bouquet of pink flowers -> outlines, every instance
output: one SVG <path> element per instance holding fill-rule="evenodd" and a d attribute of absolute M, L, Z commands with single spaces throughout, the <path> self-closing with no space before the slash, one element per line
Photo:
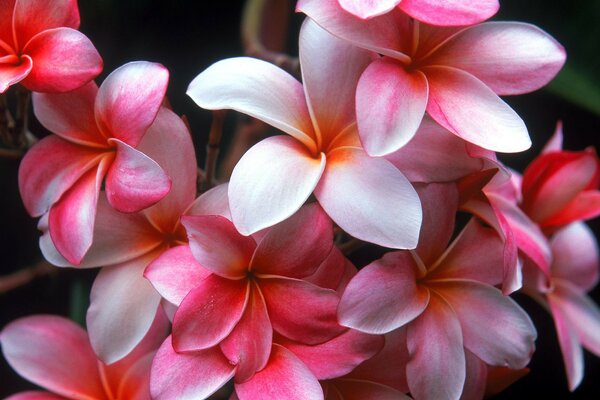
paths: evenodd
<path fill-rule="evenodd" d="M 165 65 L 137 60 L 118 67 L 97 85 L 104 63 L 91 41 L 77 29 L 80 21 L 77 0 L 0 0 L 0 135 L 6 146 L 24 152 L 18 171 L 19 192 L 28 214 L 39 219 L 39 246 L 46 261 L 56 267 L 79 269 L 100 268 L 90 291 L 85 328 L 63 317 L 47 315 L 24 316 L 0 328 L 0 346 L 5 360 L 19 375 L 46 390 L 16 393 L 9 400 L 97 399 L 382 400 L 480 399 L 500 392 L 527 373 L 538 333 L 530 317 L 510 295 L 519 292 L 538 302 L 553 318 L 569 390 L 574 391 L 584 378 L 583 348 L 600 357 L 600 308 L 587 294 L 598 283 L 600 258 L 597 240 L 585 221 L 600 215 L 600 162 L 594 150 L 564 151 L 562 124 L 522 174 L 506 166 L 495 154 L 527 151 L 532 143 L 523 119 L 499 96 L 528 93 L 547 85 L 564 66 L 566 51 L 552 36 L 532 24 L 489 20 L 499 9 L 498 0 L 299 0 L 294 8 L 305 17 L 299 32 L 297 60 L 262 44 L 261 29 L 278 20 L 282 1 L 248 0 L 244 24 L 247 56 L 219 60 L 189 82 L 187 94 L 200 108 L 213 111 L 205 167 L 200 170 L 187 117 L 180 117 L 166 98 L 170 75 Z M 251 118 L 237 127 L 254 140 L 235 135 L 239 158 L 232 157 L 231 175 L 215 179 L 215 165 L 225 117 L 224 110 L 234 110 Z M 28 129 L 29 98 L 35 118 L 50 134 L 37 140 Z M 353 254 L 369 250 L 368 261 L 354 264 Z"/>

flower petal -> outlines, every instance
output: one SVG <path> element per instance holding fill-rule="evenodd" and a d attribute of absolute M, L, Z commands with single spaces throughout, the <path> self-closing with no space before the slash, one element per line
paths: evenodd
<path fill-rule="evenodd" d="M 406 367 L 408 384 L 413 397 L 420 399 L 458 399 L 462 393 L 466 372 L 465 355 L 460 324 L 450 306 L 442 299 L 436 295 L 432 294 L 428 307 L 420 316 L 407 326 L 407 344 L 410 357 Z"/>
<path fill-rule="evenodd" d="M 363 150 L 355 148 L 340 148 L 328 154 L 327 165 L 319 183 L 315 189 L 315 195 L 329 216 L 343 229 L 356 238 L 390 248 L 414 248 L 417 244 L 422 215 L 421 208 L 417 193 L 405 177 L 385 159 L 369 157 Z"/>
<path fill-rule="evenodd" d="M 367 19 L 387 13 L 403 0 L 366 0 L 339 0 L 339 3 L 342 8 L 348 12 L 362 19 Z"/>
<path fill-rule="evenodd" d="M 182 216 L 182 222 L 187 231 L 191 251 L 197 261 L 205 268 L 222 277 L 233 279 L 239 279 L 245 277 L 249 268 L 252 255 L 256 247 L 256 243 L 252 237 L 242 236 L 230 221 L 223 217 L 210 215 L 202 215 L 198 216 Z"/>
<path fill-rule="evenodd" d="M 318 344 L 337 336 L 345 329 L 337 324 L 336 311 L 339 301 L 338 294 L 334 290 L 320 288 L 305 281 L 287 278 L 262 278 L 257 281 L 266 303 L 273 329 L 287 338 L 307 344 Z"/>
<path fill-rule="evenodd" d="M 520 117 L 504 102 L 483 83 L 471 75 L 463 71 L 449 67 L 435 66 L 421 69 L 426 74 L 429 85 L 429 98 L 427 110 L 431 117 L 444 127 L 467 141 L 487 149 L 500 152 L 518 152 L 526 150 L 532 145 L 526 127 Z"/>
<path fill-rule="evenodd" d="M 188 245 L 174 247 L 167 250 L 148 265 L 144 272 L 144 276 L 148 279 L 164 299 L 178 307 L 187 294 L 192 290 L 204 279 L 209 276 L 211 272 L 200 265 L 193 256 Z"/>
<path fill-rule="evenodd" d="M 15 2 L 13 21 L 14 29 L 21 49 L 33 36 L 43 31 L 60 27 L 68 27 L 78 29 L 80 22 L 80 17 L 76 0 L 54 0 L 50 3 L 33 0 L 19 0 Z"/>
<path fill-rule="evenodd" d="M 88 308 L 86 320 L 92 346 L 99 358 L 107 364 L 120 360 L 132 351 L 144 337 L 150 328 L 155 318 L 160 301 L 160 296 L 143 276 L 143 272 L 148 263 L 158 256 L 159 250 L 120 265 L 103 268 L 95 279 L 90 295 L 90 307 Z"/>
<path fill-rule="evenodd" d="M 303 278 L 314 273 L 330 252 L 333 246 L 333 227 L 331 221 L 322 209 L 317 203 L 312 203 L 301 208 L 298 212 L 288 219 L 269 229 L 268 233 L 260 242 L 257 247 L 251 263 L 251 269 L 257 273 L 278 275 L 295 278 Z"/>
<path fill-rule="evenodd" d="M 229 198 L 232 217 L 237 228 L 243 235 L 248 235 L 275 224 L 287 218 L 297 211 L 310 195 L 321 177 L 325 164 L 325 157 L 322 153 L 314 157 L 309 153 L 308 149 L 296 140 L 286 136 L 275 136 L 263 140 L 246 152 L 233 171 L 229 186 Z"/>
<path fill-rule="evenodd" d="M 68 141 L 86 146 L 103 148 L 107 146 L 106 139 L 100 132 L 96 124 L 94 113 L 94 104 L 98 89 L 96 84 L 92 81 L 82 87 L 66 93 L 33 93 L 32 97 L 35 116 L 45 128 Z"/>
<path fill-rule="evenodd" d="M 136 147 L 156 117 L 164 97 L 167 88 L 169 76 L 168 70 L 160 64 L 141 61 L 128 63 L 116 69 L 105 79 L 99 89 L 95 105 L 95 114 L 98 125 L 106 137 L 114 137 L 132 146 Z"/>
<path fill-rule="evenodd" d="M 326 148 L 331 141 L 345 129 L 355 122 L 355 110 L 354 101 L 357 82 L 362 72 L 371 61 L 370 53 L 336 37 L 323 29 L 310 19 L 306 19 L 301 29 L 299 49 L 304 88 L 309 110 L 314 123 L 317 140 L 321 142 L 319 148 Z M 330 95 L 336 93 L 335 98 Z"/>
<path fill-rule="evenodd" d="M 217 345 L 228 336 L 240 320 L 247 305 L 250 292 L 250 284 L 247 279 L 231 280 L 213 274 L 198 283 L 196 287 L 185 297 L 175 315 L 173 323 L 173 347 L 179 352 L 191 351 L 205 349 Z"/>
<path fill-rule="evenodd" d="M 37 143 L 26 153 L 19 167 L 19 190 L 26 209 L 33 216 L 40 216 L 48 211 L 52 205 L 87 172 L 94 168 L 105 154 L 103 152 L 70 143 L 54 135 L 50 135 Z M 52 168 L 39 168 L 51 163 Z"/>
<path fill-rule="evenodd" d="M 220 347 L 224 354 L 229 360 L 233 364 L 237 366 L 235 377 L 235 383 L 242 383 L 252 378 L 255 373 L 263 369 L 266 365 L 269 359 L 272 345 L 272 338 L 273 332 L 265 302 L 260 291 L 254 282 L 250 289 L 250 295 L 243 315 L 235 327 L 227 337 L 221 342 Z"/>
<path fill-rule="evenodd" d="M 367 153 L 373 156 L 381 156 L 389 154 L 401 148 L 411 140 L 419 127 L 427 106 L 428 92 L 428 84 L 425 75 L 417 70 L 410 72 L 405 70 L 402 64 L 386 57 L 373 61 L 362 74 L 356 90 L 356 115 L 359 132 L 362 144 Z"/>
<path fill-rule="evenodd" d="M 340 301 L 338 312 L 340 324 L 368 333 L 376 334 L 387 333 L 409 322 L 421 314 L 427 306 L 429 299 L 429 291 L 417 284 L 416 267 L 413 259 L 409 252 L 393 252 L 361 269 L 357 275 L 351 280 L 344 292 Z"/>
<path fill-rule="evenodd" d="M 28 76 L 21 83 L 30 90 L 38 92 L 66 92 L 81 87 L 99 75 L 103 67 L 103 62 L 98 52 L 90 40 L 80 32 L 70 28 L 58 28 L 44 31 L 33 37 L 23 50 L 25 54 L 29 55 L 33 61 L 33 66 Z"/>
<path fill-rule="evenodd" d="M 101 161 L 99 166 L 88 171 L 67 191 L 63 194 L 59 201 L 52 206 L 49 213 L 49 232 L 56 249 L 72 264 L 79 265 L 92 244 L 99 191 L 110 159 L 105 157 Z"/>
<path fill-rule="evenodd" d="M 399 8 L 414 18 L 432 25 L 446 26 L 469 25 L 478 23 L 491 17 L 498 11 L 499 7 L 498 0 L 485 0 L 474 3 L 468 0 L 446 0 L 442 2 L 434 0 L 404 0 L 399 3 Z"/>
<path fill-rule="evenodd" d="M 215 347 L 205 350 L 188 354 L 175 352 L 171 343 L 171 337 L 168 337 L 162 345 L 156 355 L 151 369 L 151 394 L 153 399 L 160 400 L 176 399 L 181 400 L 194 400 L 207 398 L 233 377 L 235 369 L 221 352 L 219 348 Z"/>
<path fill-rule="evenodd" d="M 287 133 L 305 145 L 312 151 L 316 150 L 314 133 L 302 86 L 298 81 L 286 72 L 270 63 L 252 58 L 242 57 L 223 60 L 214 64 L 200 74 L 190 83 L 187 93 L 200 107 L 211 110 L 228 109 L 233 109 L 261 120 Z"/>
<path fill-rule="evenodd" d="M 495 21 L 481 24 L 465 29 L 453 37 L 436 51 L 432 58 L 427 60 L 428 65 L 445 65 L 466 71 L 479 79 L 499 95 L 512 95 L 526 93 L 539 89 L 550 81 L 563 66 L 566 56 L 564 48 L 548 34 L 534 25 L 516 22 Z"/>
<path fill-rule="evenodd" d="M 131 213 L 140 211 L 156 203 L 167 195 L 171 188 L 171 180 L 159 164 L 140 151 L 117 139 L 109 139 L 109 142 L 116 146 L 116 156 L 107 174 L 105 188 L 108 201 L 118 211 Z"/>
<path fill-rule="evenodd" d="M 535 347 L 534 342 L 537 336 L 536 330 L 527 314 L 509 297 L 504 295 L 494 287 L 473 281 L 456 280 L 442 283 L 427 283 L 450 304 L 461 324 L 464 346 L 489 365 L 506 366 L 514 369 L 523 368 L 529 361 Z M 482 331 L 481 326 L 489 328 Z"/>
<path fill-rule="evenodd" d="M 412 31 L 409 18 L 399 11 L 394 11 L 371 19 L 365 20 L 358 18 L 344 10 L 337 0 L 298 0 L 296 10 L 304 13 L 329 32 L 360 47 L 388 56 L 399 59 L 404 62 L 409 62 L 410 58 L 405 53 L 409 53 L 411 46 L 410 40 Z"/>
<path fill-rule="evenodd" d="M 86 332 L 78 325 L 62 317 L 46 315 L 37 315 L 19 319 L 6 326 L 0 334 L 0 340 L 4 357 L 15 371 L 32 382 L 56 393 L 69 398 L 104 398 L 104 392 L 97 367 L 97 360 L 91 348 Z"/>
<path fill-rule="evenodd" d="M 32 70 L 32 61 L 30 57 L 25 55 L 18 59 L 15 57 L 14 63 L 0 63 L 0 94 L 6 92 L 9 87 L 24 80 Z"/>
<path fill-rule="evenodd" d="M 231 220 L 231 215 L 229 207 L 228 190 L 228 183 L 223 183 L 207 191 L 200 196 L 191 204 L 186 212 L 186 215 L 219 215 Z"/>
<path fill-rule="evenodd" d="M 255 374 L 253 378 L 243 383 L 235 383 L 235 389 L 237 394 L 241 400 L 282 399 L 309 400 L 323 400 L 323 393 L 320 384 L 310 371 L 294 354 L 282 347 L 274 344 L 268 364 L 264 369 Z"/>

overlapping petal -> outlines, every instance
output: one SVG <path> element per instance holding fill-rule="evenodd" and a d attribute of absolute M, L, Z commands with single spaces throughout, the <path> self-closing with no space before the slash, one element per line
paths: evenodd
<path fill-rule="evenodd" d="M 18 46 L 22 48 L 26 45 L 29 40 L 38 33 L 46 30 L 61 27 L 67 27 L 77 29 L 79 26 L 80 18 L 76 0 L 54 0 L 50 2 L 42 2 L 34 0 L 19 0 L 14 2 L 13 29 L 17 34 Z"/>
<path fill-rule="evenodd" d="M 3 63 L 0 63 L 0 94 L 4 93 L 10 86 L 19 82 L 26 78 L 32 69 L 33 63 L 30 57 L 26 56 L 22 56 L 20 60 L 16 58 L 18 57 L 6 56 L 11 58 L 9 59 L 2 58 Z"/>
<path fill-rule="evenodd" d="M 477 23 L 486 20 L 495 14 L 499 8 L 498 0 L 486 0 L 475 2 L 467 0 L 447 0 L 442 2 L 434 0 L 402 0 L 398 7 L 414 18 L 433 25 L 447 26 L 460 25 L 468 25 Z"/>
<path fill-rule="evenodd" d="M 391 248 L 414 248 L 417 244 L 422 215 L 421 208 L 417 193 L 405 176 L 386 160 L 381 158 L 371 158 L 363 150 L 356 148 L 339 148 L 328 155 L 326 168 L 315 190 L 316 197 L 329 216 L 343 229 L 356 238 Z"/>
<path fill-rule="evenodd" d="M 229 185 L 229 199 L 232 218 L 238 230 L 245 235 L 253 233 L 282 221 L 297 211 L 310 195 L 319 181 L 325 167 L 325 154 L 312 156 L 306 147 L 293 138 L 285 136 L 274 136 L 261 141 L 246 152 L 233 171 Z"/>
<path fill-rule="evenodd" d="M 366 0 L 368 1 L 360 0 L 338 0 L 342 8 L 348 12 L 360 18 L 366 19 L 386 13 L 392 9 L 403 0 Z"/>

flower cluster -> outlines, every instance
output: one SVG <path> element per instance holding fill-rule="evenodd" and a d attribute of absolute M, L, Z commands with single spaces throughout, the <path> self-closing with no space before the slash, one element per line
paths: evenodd
<path fill-rule="evenodd" d="M 237 163 L 229 181 L 198 194 L 198 168 L 188 124 L 169 107 L 165 97 L 170 74 L 159 64 L 137 60 L 117 68 L 98 86 L 94 81 L 103 63 L 89 40 L 76 29 L 80 18 L 75 0 L 0 0 L 0 94 L 19 84 L 33 92 L 34 115 L 51 133 L 28 150 L 19 167 L 19 187 L 26 210 L 39 221 L 41 251 L 47 260 L 58 267 L 101 268 L 91 290 L 85 330 L 64 318 L 44 315 L 22 318 L 7 325 L 0 333 L 3 356 L 20 375 L 49 391 L 16 393 L 10 400 L 59 399 L 206 399 L 232 381 L 231 399 L 328 399 L 480 399 L 522 377 L 534 351 L 537 332 L 527 313 L 508 295 L 520 290 L 552 313 L 571 391 L 583 380 L 583 347 L 600 357 L 600 308 L 585 294 L 597 284 L 600 256 L 596 239 L 583 221 L 600 215 L 600 161 L 592 148 L 577 152 L 562 150 L 562 127 L 522 175 L 499 162 L 495 152 L 521 152 L 532 145 L 523 120 L 498 96 L 526 93 L 542 87 L 557 74 L 566 59 L 563 47 L 535 25 L 513 22 L 484 22 L 499 10 L 497 0 L 439 2 L 428 0 L 298 0 L 297 11 L 307 15 L 299 34 L 300 81 L 273 63 L 245 56 L 215 62 L 191 82 L 187 94 L 204 110 L 232 109 L 269 124 L 284 133 L 259 140 Z M 347 243 L 376 247 L 381 257 L 358 269 L 347 257 Z"/>

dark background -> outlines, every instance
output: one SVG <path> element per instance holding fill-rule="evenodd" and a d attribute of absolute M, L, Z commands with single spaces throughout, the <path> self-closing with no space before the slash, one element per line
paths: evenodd
<path fill-rule="evenodd" d="M 175 112 L 189 116 L 200 163 L 204 157 L 204 149 L 210 122 L 210 113 L 199 109 L 185 94 L 186 87 L 196 75 L 217 60 L 243 54 L 239 38 L 239 25 L 243 0 L 206 1 L 180 0 L 80 0 L 81 30 L 90 38 L 104 58 L 105 68 L 97 82 L 102 81 L 111 71 L 129 61 L 144 60 L 160 62 L 170 70 L 171 74 L 168 96 Z M 531 94 L 506 99 L 527 123 L 534 145 L 531 150 L 522 154 L 502 157 L 509 165 L 521 170 L 537 153 L 552 133 L 557 120 L 564 121 L 565 148 L 575 150 L 600 145 L 600 58 L 596 53 L 600 45 L 600 2 L 593 0 L 565 1 L 501 1 L 502 9 L 496 19 L 517 20 L 533 23 L 548 31 L 566 47 L 569 59 L 565 71 L 551 87 Z M 528 396 L 553 399 L 587 399 L 600 397 L 600 360 L 586 351 L 586 374 L 580 388 L 572 394 L 568 392 L 561 358 L 551 318 L 538 306 L 522 296 L 516 296 L 530 314 L 539 332 L 539 336 L 529 375 L 511 387 L 498 398 L 513 399 Z M 58 270 L 55 274 L 37 279 L 25 286 L 0 296 L 0 329 L 14 319 L 31 314 L 48 313 L 64 315 L 81 321 L 95 271 Z M 34 264 L 41 258 L 37 243 L 36 222 L 27 215 L 20 201 L 17 184 L 18 161 L 0 158 L 0 276 Z M 0 397 L 35 387 L 16 375 L 0 356 Z M 290 52 L 294 53 L 301 16 L 296 16 L 290 34 Z M 41 137 L 46 133 L 32 120 L 32 131 Z M 590 223 L 598 236 L 599 225 L 597 220 Z M 592 295 L 598 303 L 600 292 L 597 288 Z M 360 267 L 365 260 L 357 259 Z"/>

